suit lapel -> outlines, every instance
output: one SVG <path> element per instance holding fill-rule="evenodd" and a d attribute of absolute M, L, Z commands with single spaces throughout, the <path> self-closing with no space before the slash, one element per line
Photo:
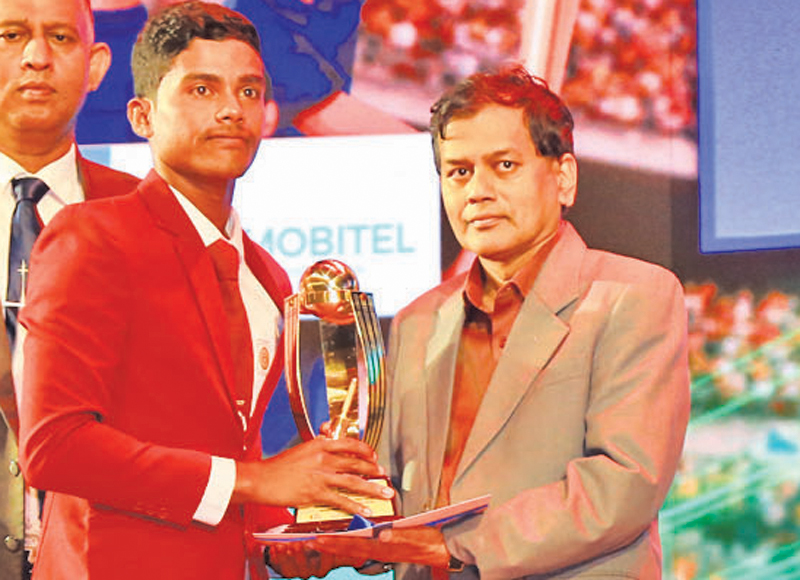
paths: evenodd
<path fill-rule="evenodd" d="M 77 151 L 77 160 L 78 174 L 85 200 L 91 200 L 131 193 L 139 183 L 139 179 L 132 175 L 117 171 L 85 159 Z"/>
<path fill-rule="evenodd" d="M 458 469 L 456 478 L 468 467 L 501 429 L 532 384 L 534 380 L 569 332 L 568 327 L 535 296 L 528 295 L 509 336 L 505 350 L 493 374 L 467 441 Z"/>
<path fill-rule="evenodd" d="M 456 473 L 456 483 L 461 475 L 477 458 L 510 418 L 522 398 L 531 388 L 536 378 L 569 334 L 569 325 L 559 318 L 559 313 L 579 297 L 579 272 L 586 247 L 571 225 L 565 223 L 560 239 L 547 259 L 531 291 L 526 298 L 509 335 L 507 344 L 496 368 L 479 409 Z"/>
<path fill-rule="evenodd" d="M 206 249 L 198 233 L 165 182 L 152 170 L 142 182 L 138 192 L 157 225 L 172 234 L 176 254 L 183 267 L 194 295 L 217 359 L 232 409 L 236 410 L 235 401 L 235 384 L 233 363 L 230 350 L 230 340 L 227 321 L 218 284 L 208 283 L 217 280 L 213 265 Z"/>
<path fill-rule="evenodd" d="M 270 263 L 266 262 L 255 243 L 243 232 L 243 241 L 245 261 L 252 272 L 262 286 L 267 292 L 279 310 L 283 313 L 284 307 L 284 300 L 291 292 L 291 288 L 288 283 L 284 280 L 285 276 L 279 266 L 275 263 Z"/>
<path fill-rule="evenodd" d="M 258 419 L 248 421 L 248 428 L 245 439 L 245 446 L 251 449 L 260 432 L 261 425 L 261 421 L 275 388 L 279 381 L 284 368 L 284 354 L 283 331 L 277 340 L 275 352 L 261 389 L 258 400 L 254 408 L 252 417 Z"/>
<path fill-rule="evenodd" d="M 80 180 L 85 200 L 90 200 L 100 197 L 100 192 L 102 188 L 98 186 L 96 177 L 90 162 L 83 157 L 77 151 L 77 163 L 79 180 Z"/>
<path fill-rule="evenodd" d="M 431 338 L 428 344 L 425 362 L 427 421 L 426 437 L 427 445 L 427 470 L 431 492 L 435 494 L 438 489 L 442 468 L 451 409 L 454 376 L 458 350 L 464 319 L 464 308 L 460 285 L 457 290 L 446 299 L 437 312 Z"/>
<path fill-rule="evenodd" d="M 285 279 L 277 264 L 266 263 L 254 242 L 243 232 L 243 240 L 245 261 L 253 274 L 269 295 L 282 315 L 284 311 L 284 299 L 290 294 L 291 289 L 287 282 L 284 284 L 280 283 Z M 281 327 L 274 354 L 260 391 L 258 399 L 254 407 L 253 416 L 260 419 L 264 413 L 284 368 L 284 350 L 283 319 L 280 320 Z M 247 446 L 251 446 L 260 429 L 260 420 L 248 422 Z"/>

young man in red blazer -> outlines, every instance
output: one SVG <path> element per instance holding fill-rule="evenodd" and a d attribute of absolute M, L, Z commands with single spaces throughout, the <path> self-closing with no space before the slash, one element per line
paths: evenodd
<path fill-rule="evenodd" d="M 243 580 L 247 555 L 259 556 L 248 544 L 248 531 L 266 524 L 262 506 L 296 506 L 323 503 L 367 515 L 364 508 L 340 493 L 340 489 L 380 497 L 384 491 L 360 477 L 380 474 L 373 451 L 362 442 L 318 439 L 267 460 L 260 459 L 259 422 L 282 369 L 281 334 L 283 298 L 290 292 L 289 279 L 273 259 L 246 236 L 231 205 L 235 181 L 252 162 L 262 137 L 271 133 L 278 119 L 255 28 L 237 13 L 217 5 L 189 1 L 169 8 L 152 17 L 138 38 L 132 59 L 136 96 L 129 104 L 129 121 L 136 132 L 150 141 L 155 167 L 133 194 L 64 210 L 37 242 L 22 322 L 28 329 L 21 428 L 21 455 L 25 474 L 35 486 L 52 491 L 45 506 L 43 538 L 34 578 L 146 578 Z M 235 274 L 246 317 L 239 327 L 226 316 L 225 294 L 213 260 L 220 247 L 236 256 Z M 232 348 L 241 326 L 248 332 L 247 348 Z M 250 574 L 265 574 L 263 563 Z"/>

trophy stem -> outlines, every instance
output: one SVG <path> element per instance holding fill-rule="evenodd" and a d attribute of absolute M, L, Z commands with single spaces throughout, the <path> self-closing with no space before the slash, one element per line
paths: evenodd
<path fill-rule="evenodd" d="M 342 428 L 345 424 L 351 408 L 358 385 L 358 378 L 353 378 L 350 382 L 341 410 L 338 416 L 335 420 L 336 425 L 333 437 L 335 439 L 341 438 L 342 433 Z"/>

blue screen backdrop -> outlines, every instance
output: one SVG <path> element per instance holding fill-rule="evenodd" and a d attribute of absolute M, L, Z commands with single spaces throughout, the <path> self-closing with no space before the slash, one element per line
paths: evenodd
<path fill-rule="evenodd" d="M 797 48 L 797 39 L 800 35 L 800 11 L 796 0 L 773 0 L 755 3 L 750 0 L 698 0 L 699 132 L 700 238 L 702 252 L 717 252 L 800 247 L 800 107 L 800 52 Z"/>

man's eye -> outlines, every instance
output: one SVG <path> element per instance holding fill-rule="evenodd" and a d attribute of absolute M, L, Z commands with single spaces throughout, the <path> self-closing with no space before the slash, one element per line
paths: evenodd
<path fill-rule="evenodd" d="M 243 95 L 248 98 L 257 98 L 260 96 L 260 92 L 256 89 L 251 87 L 248 87 L 243 89 Z"/>
<path fill-rule="evenodd" d="M 194 88 L 194 92 L 199 95 L 203 96 L 209 94 L 209 88 L 203 85 L 199 85 Z"/>
<path fill-rule="evenodd" d="M 505 170 L 509 170 L 513 168 L 516 164 L 512 161 L 507 160 L 503 160 L 500 164 L 501 169 Z"/>
<path fill-rule="evenodd" d="M 53 30 L 49 35 L 51 40 L 58 44 L 66 44 L 75 42 L 77 37 L 69 31 L 57 31 Z"/>
<path fill-rule="evenodd" d="M 0 39 L 9 42 L 13 42 L 18 40 L 21 38 L 21 34 L 15 31 L 7 31 L 0 34 Z"/>

